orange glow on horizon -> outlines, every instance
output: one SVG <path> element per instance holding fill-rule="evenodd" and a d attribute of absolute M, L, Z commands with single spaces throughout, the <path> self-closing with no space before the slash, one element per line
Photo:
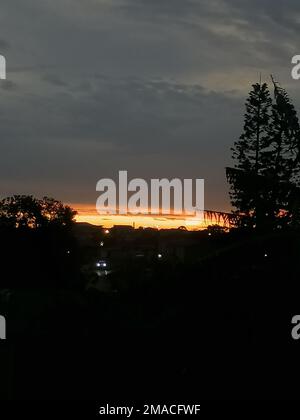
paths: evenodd
<path fill-rule="evenodd" d="M 195 230 L 204 229 L 206 226 L 202 219 L 197 218 L 193 216 L 163 215 L 109 215 L 111 214 L 103 215 L 98 214 L 96 208 L 89 204 L 84 204 L 70 203 L 69 205 L 78 212 L 75 218 L 77 222 L 83 222 L 105 227 L 109 228 L 115 225 L 123 225 L 134 226 L 135 228 L 144 227 L 148 227 L 160 229 L 175 229 L 183 226 L 190 230 Z"/>

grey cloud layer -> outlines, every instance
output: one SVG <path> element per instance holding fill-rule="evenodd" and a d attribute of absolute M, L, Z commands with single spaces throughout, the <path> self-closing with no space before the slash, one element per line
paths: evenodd
<path fill-rule="evenodd" d="M 300 97 L 298 85 L 290 79 L 290 59 L 297 51 L 298 30 L 300 21 L 300 8 L 295 0 L 281 2 L 262 0 L 247 1 L 195 0 L 28 0 L 2 1 L 0 53 L 5 53 L 8 64 L 8 80 L 0 83 L 1 98 L 0 123 L 1 152 L 0 157 L 1 195 L 22 192 L 40 193 L 43 188 L 62 199 L 77 201 L 81 199 L 92 202 L 95 197 L 94 187 L 98 178 L 113 175 L 117 170 L 126 168 L 136 176 L 186 176 L 205 177 L 207 181 L 207 207 L 229 208 L 223 167 L 230 162 L 230 147 L 241 130 L 244 98 L 251 84 L 256 81 L 260 71 L 265 78 L 272 71 L 288 89 L 297 105 Z"/>

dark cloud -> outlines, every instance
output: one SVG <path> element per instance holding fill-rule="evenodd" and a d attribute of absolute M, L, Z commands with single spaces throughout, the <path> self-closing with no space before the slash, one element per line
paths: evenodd
<path fill-rule="evenodd" d="M 43 76 L 43 80 L 47 82 L 52 85 L 60 87 L 66 86 L 69 84 L 65 81 L 67 80 L 62 80 L 61 78 L 54 74 L 47 74 Z"/>
<path fill-rule="evenodd" d="M 17 89 L 17 84 L 9 80 L 1 80 L 0 83 L 0 87 L 1 89 L 9 91 Z"/>
<path fill-rule="evenodd" d="M 2 50 L 6 50 L 9 49 L 10 45 L 9 44 L 6 40 L 2 39 L 0 39 L 0 49 L 3 54 L 4 51 Z"/>
<path fill-rule="evenodd" d="M 95 183 L 101 177 L 113 176 L 119 169 L 128 169 L 132 176 L 147 177 L 165 176 L 206 177 L 207 207 L 229 208 L 224 168 L 230 161 L 230 147 L 242 128 L 243 103 L 251 84 L 257 80 L 260 72 L 265 79 L 272 71 L 289 90 L 297 105 L 300 101 L 300 85 L 290 79 L 291 56 L 298 53 L 298 31 L 300 20 L 300 8 L 297 1 L 289 0 L 284 2 L 232 0 L 46 0 L 42 2 L 17 0 L 3 0 L 1 29 L 4 42 L 0 41 L 0 49 L 7 48 L 8 80 L 1 82 L 0 135 L 0 176 L 2 194 L 11 194 L 16 192 L 48 193 L 69 201 L 93 201 L 95 197 Z"/>

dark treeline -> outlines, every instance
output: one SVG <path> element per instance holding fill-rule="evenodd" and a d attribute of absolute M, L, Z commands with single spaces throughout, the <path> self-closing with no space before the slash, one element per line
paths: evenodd
<path fill-rule="evenodd" d="M 74 222 L 75 211 L 58 201 L 47 197 L 39 200 L 31 196 L 13 196 L 0 201 L 0 237 L 1 269 L 0 288 L 30 288 L 34 286 L 40 288 L 58 287 L 62 288 L 70 286 L 74 287 L 79 280 L 78 275 L 78 266 L 76 256 L 76 243 L 71 233 L 71 228 Z"/>

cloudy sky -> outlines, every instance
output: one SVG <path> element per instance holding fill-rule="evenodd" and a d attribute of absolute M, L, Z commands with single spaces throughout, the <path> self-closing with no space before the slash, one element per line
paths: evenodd
<path fill-rule="evenodd" d="M 38 196 L 49 195 L 67 202 L 95 203 L 97 196 L 95 189 L 97 180 L 104 177 L 115 178 L 118 170 L 127 169 L 130 177 L 153 178 L 161 177 L 206 178 L 206 209 L 230 210 L 224 167 L 230 163 L 230 146 L 241 133 L 245 99 L 252 83 L 258 81 L 260 71 L 263 79 L 268 79 L 271 72 L 286 87 L 296 106 L 300 109 L 300 81 L 291 80 L 291 56 L 300 53 L 299 33 L 300 19 L 300 0 L 251 0 L 68 0 L 2 0 L 0 20 L 0 51 L 7 59 L 7 81 L 0 81 L 1 104 L 0 116 L 0 196 L 22 193 L 30 193 Z"/>

